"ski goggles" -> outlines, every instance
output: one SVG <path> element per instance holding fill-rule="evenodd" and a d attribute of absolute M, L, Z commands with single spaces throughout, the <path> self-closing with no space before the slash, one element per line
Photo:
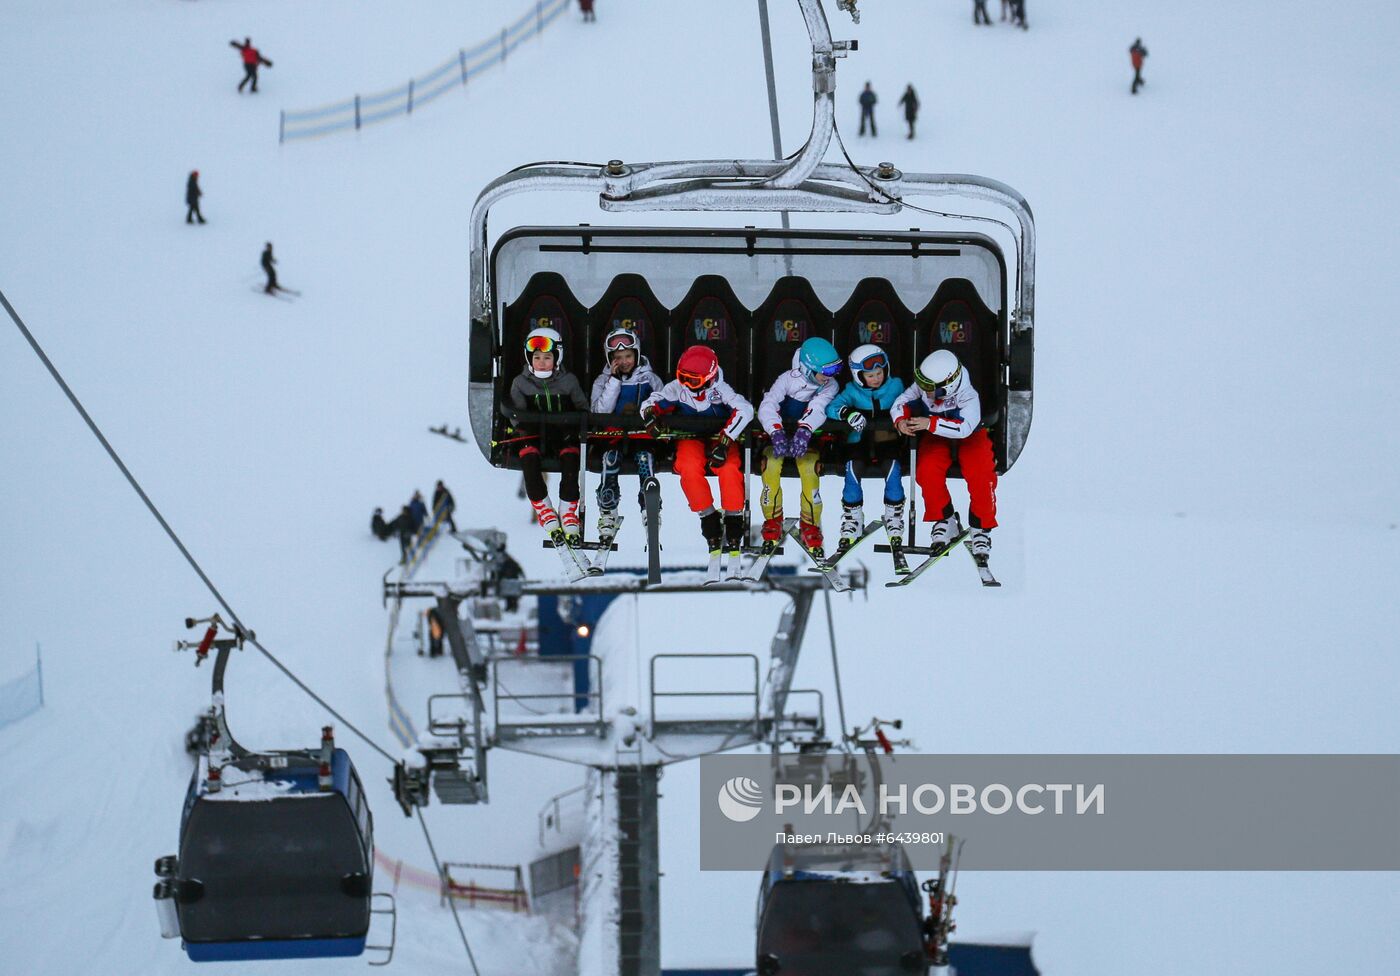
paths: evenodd
<path fill-rule="evenodd" d="M 936 398 L 941 399 L 946 396 L 949 387 L 955 385 L 962 372 L 962 367 L 960 364 L 952 374 L 942 380 L 933 380 L 916 371 L 916 383 L 923 391 L 933 393 Z"/>
<path fill-rule="evenodd" d="M 538 352 L 555 352 L 558 344 L 552 337 L 539 335 L 527 338 L 525 345 L 527 352 L 531 353 Z"/>
<path fill-rule="evenodd" d="M 842 366 L 842 362 L 838 361 L 822 367 L 816 372 L 823 376 L 834 377 L 840 373 Z"/>
<path fill-rule="evenodd" d="M 618 334 L 608 337 L 605 341 L 605 349 L 609 355 L 619 351 L 635 351 L 638 345 L 636 336 L 632 334 Z"/>
<path fill-rule="evenodd" d="M 688 371 L 678 370 L 676 375 L 679 382 L 686 387 L 694 391 L 698 391 L 706 388 L 713 381 L 713 376 Z"/>
<path fill-rule="evenodd" d="M 852 364 L 855 369 L 862 372 L 869 371 L 875 369 L 884 369 L 888 372 L 888 357 L 882 352 L 877 352 L 870 355 L 857 363 Z"/>

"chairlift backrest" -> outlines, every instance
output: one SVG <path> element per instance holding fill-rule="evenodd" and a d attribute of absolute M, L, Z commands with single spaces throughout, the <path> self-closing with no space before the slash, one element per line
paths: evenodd
<path fill-rule="evenodd" d="M 821 303 L 808 281 L 803 278 L 792 276 L 780 279 L 767 299 L 754 314 L 754 362 L 752 371 L 753 399 L 755 404 L 781 373 L 791 368 L 793 356 L 802 343 L 811 338 L 833 339 L 831 314 Z"/>
<path fill-rule="evenodd" d="M 662 380 L 669 379 L 668 369 L 673 360 L 670 350 L 670 312 L 657 298 L 644 277 L 638 274 L 617 275 L 598 301 L 590 310 L 589 368 L 595 377 L 606 363 L 601 341 L 614 329 L 625 328 L 635 332 L 640 340 L 642 355 L 647 358 Z"/>
<path fill-rule="evenodd" d="M 587 309 L 577 300 L 562 276 L 551 272 L 540 272 L 533 276 L 516 300 L 506 307 L 501 350 L 501 369 L 508 389 L 510 381 L 525 367 L 524 340 L 531 330 L 538 327 L 552 328 L 559 332 L 564 345 L 564 368 L 582 374 L 587 357 L 585 348 Z"/>
<path fill-rule="evenodd" d="M 866 278 L 856 286 L 847 302 L 835 314 L 837 350 L 844 356 L 861 344 L 872 343 L 884 349 L 890 361 L 892 373 L 907 383 L 911 381 L 916 360 L 914 354 L 914 316 L 905 306 L 887 279 Z"/>
<path fill-rule="evenodd" d="M 739 300 L 727 280 L 719 275 L 701 275 L 695 282 L 678 307 L 672 322 L 670 348 L 675 359 L 668 363 L 663 378 L 671 377 L 681 352 L 693 345 L 704 345 L 714 350 L 725 379 L 736 391 L 747 397 L 751 393 L 748 378 L 750 331 L 751 326 L 749 313 Z"/>

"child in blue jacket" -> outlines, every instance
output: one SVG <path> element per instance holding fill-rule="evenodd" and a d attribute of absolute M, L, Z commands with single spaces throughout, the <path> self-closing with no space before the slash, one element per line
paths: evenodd
<path fill-rule="evenodd" d="M 887 416 L 894 402 L 905 389 L 903 381 L 891 375 L 888 355 L 876 344 L 863 344 L 854 349 L 848 357 L 851 380 L 827 407 L 827 415 L 851 425 L 852 431 L 845 446 L 844 482 L 842 497 L 843 511 L 837 555 L 852 546 L 864 531 L 863 494 L 861 480 L 868 474 L 877 474 L 888 465 L 884 478 L 884 526 L 893 545 L 903 541 L 905 500 L 901 461 L 906 449 L 903 439 L 897 432 L 866 430 L 871 420 Z"/>

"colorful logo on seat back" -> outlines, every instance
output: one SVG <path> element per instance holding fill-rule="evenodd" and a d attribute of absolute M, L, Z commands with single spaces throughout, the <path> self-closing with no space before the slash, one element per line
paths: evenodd
<path fill-rule="evenodd" d="M 946 304 L 940 311 L 937 321 L 940 345 L 960 344 L 970 342 L 972 338 L 972 333 L 976 320 L 971 308 L 965 301 L 956 300 Z"/>
<path fill-rule="evenodd" d="M 716 298 L 705 298 L 696 304 L 691 315 L 692 339 L 698 342 L 724 342 L 730 338 L 730 320 L 726 307 Z"/>
<path fill-rule="evenodd" d="M 540 296 L 532 302 L 528 315 L 528 329 L 543 328 L 554 328 L 567 342 L 569 335 L 568 319 L 559 300 L 551 296 Z"/>
<path fill-rule="evenodd" d="M 871 343 L 883 346 L 893 344 L 895 332 L 894 316 L 887 305 L 883 301 L 871 300 L 863 304 L 858 311 L 856 318 L 856 335 L 855 344 Z"/>
<path fill-rule="evenodd" d="M 628 297 L 620 300 L 614 305 L 609 322 L 609 330 L 626 329 L 642 337 L 648 336 L 651 325 L 651 318 L 642 302 L 635 298 Z"/>
<path fill-rule="evenodd" d="M 810 318 L 806 306 L 796 299 L 786 299 L 779 303 L 775 310 L 772 322 L 773 340 L 780 344 L 799 344 L 811 336 Z"/>

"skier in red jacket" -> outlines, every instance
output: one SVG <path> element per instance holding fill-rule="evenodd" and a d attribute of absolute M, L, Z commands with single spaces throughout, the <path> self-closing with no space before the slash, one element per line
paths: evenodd
<path fill-rule="evenodd" d="M 242 93 L 244 86 L 251 82 L 251 91 L 256 94 L 259 66 L 264 65 L 269 68 L 273 66 L 272 62 L 263 57 L 258 49 L 252 46 L 250 38 L 246 38 L 241 44 L 234 40 L 229 41 L 230 46 L 240 51 L 245 73 L 244 77 L 238 86 L 238 91 Z"/>
<path fill-rule="evenodd" d="M 1137 94 L 1139 88 L 1145 83 L 1141 75 L 1143 64 L 1148 53 L 1138 37 L 1129 50 L 1132 64 L 1135 72 L 1130 94 Z"/>

